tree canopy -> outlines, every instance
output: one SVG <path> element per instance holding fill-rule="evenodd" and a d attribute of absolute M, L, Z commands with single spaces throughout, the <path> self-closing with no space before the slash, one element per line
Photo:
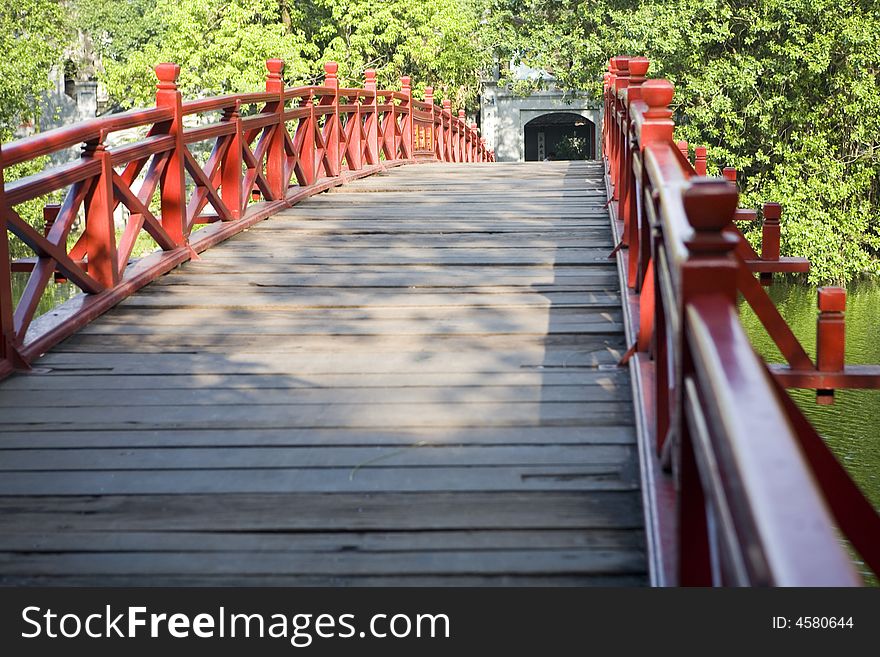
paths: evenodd
<path fill-rule="evenodd" d="M 152 67 L 162 60 L 181 64 L 181 84 L 186 97 L 259 89 L 265 78 L 264 60 L 273 56 L 286 59 L 285 79 L 292 84 L 321 80 L 323 61 L 338 60 L 342 84 L 360 85 L 365 68 L 377 68 L 381 86 L 396 86 L 399 75 L 411 75 L 419 92 L 429 83 L 458 106 L 476 108 L 481 78 L 497 66 L 503 74 L 511 61 L 550 71 L 562 88 L 588 90 L 598 99 L 607 58 L 616 54 L 643 54 L 652 60 L 651 76 L 665 76 L 675 84 L 676 138 L 709 147 L 710 165 L 738 167 L 745 205 L 777 200 L 784 205 L 784 250 L 812 259 L 812 281 L 843 281 L 864 272 L 880 273 L 880 4 L 875 0 L 69 0 L 0 0 L 0 37 L 5 57 L 0 62 L 0 128 L 7 130 L 39 111 L 34 101 L 48 84 L 47 75 L 75 28 L 88 34 L 103 60 L 100 75 L 116 108 L 153 104 L 155 82 Z M 760 231 L 750 230 L 749 237 L 758 242 Z"/>
<path fill-rule="evenodd" d="M 517 60 L 551 71 L 563 87 L 589 89 L 598 95 L 608 57 L 617 54 L 645 55 L 652 60 L 650 76 L 667 78 L 675 84 L 676 138 L 709 147 L 709 161 L 717 167 L 736 166 L 746 206 L 777 200 L 784 205 L 783 246 L 787 254 L 807 256 L 812 262 L 811 281 L 843 281 L 864 272 L 880 272 L 880 46 L 880 5 L 875 1 L 823 0 L 490 0 L 490 30 L 500 61 Z M 761 238 L 755 229 L 749 236 L 756 242 Z"/>

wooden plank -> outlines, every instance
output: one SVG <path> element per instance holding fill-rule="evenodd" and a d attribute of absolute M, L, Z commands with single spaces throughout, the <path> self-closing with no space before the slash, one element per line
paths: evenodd
<path fill-rule="evenodd" d="M 243 374 L 216 374 L 201 372 L 192 372 L 170 375 L 143 373 L 120 375 L 95 372 L 80 375 L 47 369 L 14 375 L 4 382 L 3 395 L 12 390 L 106 390 L 205 389 L 216 388 L 246 390 L 265 388 L 298 389 L 323 388 L 388 388 L 401 387 L 412 388 L 441 386 L 479 388 L 522 386 L 540 386 L 543 390 L 555 386 L 600 386 L 606 388 L 628 388 L 628 374 L 626 369 L 610 368 L 600 370 L 586 369 L 574 369 L 528 370 L 476 374 L 472 372 L 442 373 L 437 372 L 368 374 L 360 373 L 328 374 L 315 375 L 306 379 L 292 378 L 284 374 L 247 373 Z"/>
<path fill-rule="evenodd" d="M 194 554 L 139 552 L 113 553 L 70 553 L 53 555 L 8 553 L 0 553 L 0 571 L 13 575 L 53 575 L 71 573 L 82 575 L 109 575 L 182 573 L 201 575 L 271 575 L 275 574 L 340 575 L 405 575 L 488 574 L 514 573 L 526 575 L 564 573 L 571 574 L 644 573 L 644 553 L 639 550 L 577 550 L 527 550 L 415 552 L 384 554 L 338 552 L 332 555 L 301 553 L 262 553 L 257 560 L 251 554 L 235 553 L 204 553 Z"/>
<path fill-rule="evenodd" d="M 430 492 L 408 493 L 300 493 L 285 491 L 277 494 L 153 495 L 50 496 L 0 497 L 0 534 L 24 531 L 57 532 L 70 531 L 188 531 L 203 532 L 236 530 L 242 532 L 321 531 L 357 531 L 533 529 L 543 531 L 553 529 L 642 529 L 640 493 L 632 491 L 594 491 L 587 495 L 577 491 Z"/>
<path fill-rule="evenodd" d="M 491 427 L 542 426 L 627 425 L 633 423 L 628 414 L 631 402 L 523 402 L 510 404 L 481 402 L 463 404 L 452 402 L 357 404 L 348 403 L 306 404 L 291 406 L 264 404 L 236 405 L 165 405 L 160 409 L 138 405 L 133 397 L 130 406 L 88 406 L 33 408 L 6 407 L 0 420 L 0 431 L 73 427 L 81 429 L 141 428 L 294 428 L 344 427 L 379 428 L 387 426 L 406 427 L 456 427 L 479 426 Z"/>
<path fill-rule="evenodd" d="M 569 490 L 586 492 L 601 491 L 638 491 L 638 474 L 630 467 L 614 467 L 602 464 L 565 466 L 503 466 L 382 468 L 384 467 L 302 469 L 290 468 L 146 471 L 117 470 L 113 471 L 7 472 L 0 480 L 0 495 L 126 495 L 313 492 L 360 492 L 369 493 L 392 492 L 499 491 L 538 491 Z"/>
<path fill-rule="evenodd" d="M 472 372 L 476 373 L 508 371 L 512 369 L 596 367 L 600 365 L 616 366 L 622 353 L 615 348 L 601 349 L 566 347 L 543 349 L 526 347 L 519 350 L 487 352 L 479 350 L 468 353 L 455 353 L 435 351 L 388 353 L 377 359 L 374 354 L 323 353 L 309 354 L 287 353 L 240 352 L 229 354 L 124 354 L 108 354 L 97 361 L 91 354 L 69 353 L 49 353 L 39 361 L 39 366 L 57 371 L 132 374 L 180 374 L 196 371 L 202 373 L 284 373 L 292 377 L 315 374 L 358 373 Z"/>
<path fill-rule="evenodd" d="M 440 446 L 420 442 L 391 448 L 377 446 L 347 447 L 285 447 L 183 448 L 97 449 L 82 448 L 63 450 L 52 449 L 0 450 L 0 471 L 36 472 L 45 471 L 89 470 L 247 469 L 286 468 L 350 468 L 358 470 L 369 467 L 437 467 L 567 465 L 579 464 L 614 468 L 634 457 L 632 446 L 612 445 Z"/>
<path fill-rule="evenodd" d="M 545 529 L 540 531 L 528 530 L 484 530 L 316 533 L 312 532 L 251 533 L 229 532 L 63 531 L 59 532 L 31 531 L 0 533 L 0 552 L 54 553 L 61 552 L 102 553 L 107 552 L 172 551 L 183 553 L 213 553 L 242 552 L 258 554 L 268 552 L 298 552 L 329 553 L 343 551 L 366 553 L 391 553 L 420 550 L 531 550 L 614 549 L 635 550 L 644 549 L 644 538 L 639 531 L 627 529 Z"/>
<path fill-rule="evenodd" d="M 264 429 L 255 428 L 239 429 L 230 428 L 214 429 L 197 428 L 183 429 L 81 429 L 74 427 L 44 431 L 4 431 L 0 434 L 3 447 L 8 449 L 73 448 L 199 447 L 204 448 L 278 446 L 360 446 L 366 444 L 377 446 L 397 447 L 426 442 L 435 445 L 491 445 L 634 444 L 633 428 L 629 426 L 591 426 L 571 427 L 489 428 L 485 427 L 443 428 L 434 427 L 373 429 L 354 428 Z"/>
<path fill-rule="evenodd" d="M 96 407 L 129 405 L 150 406 L 183 405 L 188 406 L 240 404 L 280 405 L 323 404 L 344 402 L 353 404 L 404 403 L 422 404 L 435 403 L 471 404 L 476 403 L 596 402 L 631 401 L 631 393 L 627 385 L 566 386 L 515 386 L 409 387 L 405 386 L 356 388 L 342 387 L 291 388 L 195 388 L 185 389 L 141 388 L 136 392 L 114 388 L 104 389 L 97 395 L 95 390 L 69 389 L 60 393 L 56 390 L 9 390 L 0 397 L 0 408 L 53 406 L 57 408 L 88 406 Z"/>

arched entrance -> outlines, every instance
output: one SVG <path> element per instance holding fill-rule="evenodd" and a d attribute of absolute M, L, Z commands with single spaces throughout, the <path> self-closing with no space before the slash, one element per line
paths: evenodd
<path fill-rule="evenodd" d="M 525 161 L 593 159 L 596 157 L 594 138 L 595 128 L 593 122 L 581 115 L 569 112 L 552 112 L 538 117 L 526 123 L 523 129 L 525 148 Z"/>

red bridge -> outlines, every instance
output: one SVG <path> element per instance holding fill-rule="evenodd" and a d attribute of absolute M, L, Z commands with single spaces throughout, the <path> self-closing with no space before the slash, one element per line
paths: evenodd
<path fill-rule="evenodd" d="M 763 252 L 755 253 L 735 224 L 758 213 L 739 208 L 734 171 L 707 179 L 705 150 L 673 142 L 672 85 L 646 78 L 647 59 L 617 57 L 606 78 L 603 162 L 495 164 L 477 129 L 445 102 L 415 100 L 407 77 L 398 91 L 377 89 L 373 71 L 360 89 L 339 88 L 335 64 L 327 63 L 325 85 L 284 89 L 281 60 L 269 60 L 266 91 L 183 102 L 176 85 L 179 66 L 160 64 L 156 106 L 38 134 L 0 148 L 0 170 L 83 144 L 81 157 L 0 186 L 0 371 L 0 581 L 9 584 L 469 584 L 859 585 L 862 572 L 880 569 L 880 518 L 784 391 L 784 387 L 815 387 L 820 403 L 832 402 L 837 387 L 880 387 L 880 368 L 843 364 L 845 292 L 821 289 L 817 360 L 813 362 L 763 291 L 775 272 L 805 271 L 809 262 L 779 256 L 780 205 L 763 207 Z M 789 363 L 770 367 L 756 355 L 737 316 L 738 294 L 752 306 Z M 67 279 L 85 293 L 35 318 L 47 287 Z M 24 220 L 24 210 L 51 193 L 63 201 L 46 207 L 43 231 Z M 159 249 L 133 260 L 136 243 L 146 233 Z M 34 252 L 31 258 L 12 258 L 10 236 Z"/>

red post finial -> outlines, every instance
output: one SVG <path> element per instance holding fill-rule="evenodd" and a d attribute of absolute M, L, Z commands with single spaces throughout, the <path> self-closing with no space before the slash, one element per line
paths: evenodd
<path fill-rule="evenodd" d="M 280 59 L 270 59 L 266 61 L 266 67 L 269 72 L 269 78 L 276 78 L 280 79 L 282 71 L 283 71 L 285 64 L 284 60 Z"/>
<path fill-rule="evenodd" d="M 426 86 L 424 92 L 425 102 L 431 105 L 433 105 L 434 100 L 433 96 L 434 90 L 432 86 Z"/>
<path fill-rule="evenodd" d="M 677 141 L 677 146 L 679 150 L 686 160 L 689 158 L 689 146 L 688 142 L 684 140 Z"/>
<path fill-rule="evenodd" d="M 268 73 L 266 83 L 266 90 L 270 92 L 282 92 L 284 87 L 281 74 L 284 68 L 285 64 L 284 60 L 278 59 L 270 59 L 266 61 L 266 66 Z"/>
<path fill-rule="evenodd" d="M 619 91 L 628 87 L 630 74 L 629 69 L 629 57 L 625 56 L 619 56 L 615 58 L 617 71 L 614 82 L 614 90 Z"/>
<path fill-rule="evenodd" d="M 377 88 L 377 75 L 375 69 L 366 69 L 365 72 L 365 89 L 374 90 Z"/>
<path fill-rule="evenodd" d="M 154 70 L 159 82 L 156 87 L 160 90 L 176 90 L 178 77 L 181 69 L 179 65 L 174 63 L 161 63 L 156 66 Z"/>
<path fill-rule="evenodd" d="M 737 169 L 733 167 L 725 167 L 722 171 L 723 177 L 729 182 L 736 184 L 737 182 Z"/>
<path fill-rule="evenodd" d="M 472 122 L 470 126 L 472 130 L 477 131 L 478 129 L 478 125 L 476 122 Z"/>
<path fill-rule="evenodd" d="M 704 146 L 695 147 L 695 160 L 694 167 L 698 176 L 705 176 L 707 172 L 707 148 Z"/>
<path fill-rule="evenodd" d="M 338 64 L 334 61 L 328 61 L 324 63 L 323 68 L 325 72 L 325 82 L 324 86 L 333 87 L 338 87 L 338 77 L 337 79 Z"/>
<path fill-rule="evenodd" d="M 458 117 L 462 120 L 464 120 L 466 115 L 465 114 L 465 110 L 463 109 L 459 109 L 458 113 Z"/>
<path fill-rule="evenodd" d="M 402 76 L 400 79 L 401 91 L 408 92 L 411 88 L 411 80 L 410 76 Z"/>
<path fill-rule="evenodd" d="M 722 232 L 731 222 L 738 203 L 738 192 L 725 183 L 716 179 L 706 178 L 693 178 L 683 195 L 684 208 L 689 222 L 695 232 L 695 237 L 686 244 L 692 252 L 728 252 L 736 246 L 736 238 Z"/>
<path fill-rule="evenodd" d="M 650 119 L 669 119 L 672 115 L 672 111 L 668 108 L 674 96 L 674 86 L 668 80 L 662 79 L 653 79 L 645 82 L 641 87 L 641 92 L 642 98 L 648 106 L 648 110 L 645 112 L 644 117 Z"/>
<path fill-rule="evenodd" d="M 645 81 L 647 72 L 651 62 L 645 57 L 635 57 L 629 59 L 628 64 L 629 73 L 628 94 L 628 100 L 631 105 L 634 101 L 642 99 L 641 88 Z"/>

